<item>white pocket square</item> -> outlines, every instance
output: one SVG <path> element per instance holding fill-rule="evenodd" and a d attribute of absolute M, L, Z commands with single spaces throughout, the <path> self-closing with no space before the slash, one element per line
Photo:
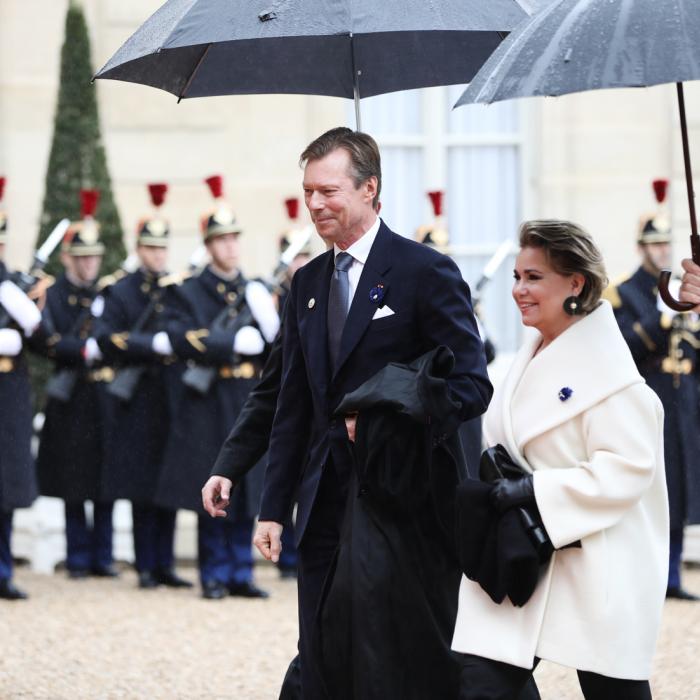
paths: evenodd
<path fill-rule="evenodd" d="M 378 308 L 372 318 L 372 320 L 376 320 L 390 316 L 396 314 L 391 308 L 386 305 L 382 307 Z"/>

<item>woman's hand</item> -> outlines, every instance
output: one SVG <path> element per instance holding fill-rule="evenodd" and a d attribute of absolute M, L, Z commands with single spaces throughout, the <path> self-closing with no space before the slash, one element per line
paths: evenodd
<path fill-rule="evenodd" d="M 510 508 L 519 506 L 523 506 L 535 503 L 534 486 L 532 475 L 528 475 L 517 479 L 501 479 L 496 481 L 490 493 L 490 499 L 493 506 L 501 513 Z"/>

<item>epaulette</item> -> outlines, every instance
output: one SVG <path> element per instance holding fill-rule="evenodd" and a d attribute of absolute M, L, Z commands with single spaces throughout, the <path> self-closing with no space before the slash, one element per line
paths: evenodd
<path fill-rule="evenodd" d="M 182 272 L 170 274 L 160 278 L 158 281 L 158 285 L 163 288 L 175 285 L 179 285 L 194 275 L 192 270 L 187 270 Z"/>
<path fill-rule="evenodd" d="M 97 292 L 99 293 L 103 291 L 107 288 L 113 285 L 125 277 L 130 273 L 120 268 L 114 272 L 99 279 L 96 286 Z"/>
<path fill-rule="evenodd" d="M 608 301 L 612 305 L 613 309 L 619 309 L 622 305 L 622 301 L 617 288 L 624 282 L 628 280 L 631 276 L 628 272 L 618 277 L 609 284 L 607 288 L 603 291 L 602 298 Z"/>

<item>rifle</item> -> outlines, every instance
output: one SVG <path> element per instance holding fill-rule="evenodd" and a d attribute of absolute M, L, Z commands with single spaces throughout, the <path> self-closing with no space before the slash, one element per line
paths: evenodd
<path fill-rule="evenodd" d="M 47 396 L 62 403 L 67 403 L 71 398 L 75 389 L 79 374 L 78 368 L 72 367 L 67 367 L 59 370 L 47 381 L 45 391 Z M 82 309 L 72 326 L 70 332 L 71 335 L 77 335 L 89 319 L 91 314 L 91 309 L 88 307 Z"/>
<path fill-rule="evenodd" d="M 108 393 L 112 394 L 125 403 L 131 402 L 142 377 L 147 369 L 147 365 L 134 365 L 121 368 L 116 374 L 114 379 L 107 388 Z M 145 331 L 152 321 L 155 309 L 160 300 L 161 294 L 159 289 L 151 295 L 149 303 L 144 309 L 132 328 L 131 332 L 136 332 Z"/>
<path fill-rule="evenodd" d="M 212 322 L 209 328 L 210 331 L 226 331 L 231 332 L 235 335 L 240 328 L 253 322 L 251 311 L 245 306 L 245 292 L 241 292 L 233 303 L 222 309 Z M 217 371 L 216 367 L 199 365 L 195 364 L 187 368 L 183 374 L 182 380 L 185 385 L 201 395 L 207 395 L 215 379 Z"/>
<path fill-rule="evenodd" d="M 61 241 L 70 224 L 68 219 L 64 217 L 56 226 L 39 249 L 35 252 L 32 264 L 28 273 L 18 271 L 8 277 L 25 293 L 29 292 L 39 279 L 48 262 L 50 256 Z M 12 320 L 10 315 L 6 309 L 0 307 L 0 328 L 6 328 Z"/>

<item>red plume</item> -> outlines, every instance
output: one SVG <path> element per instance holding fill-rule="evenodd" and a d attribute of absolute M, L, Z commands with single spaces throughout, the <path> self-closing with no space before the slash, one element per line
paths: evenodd
<path fill-rule="evenodd" d="M 165 196 L 168 190 L 168 185 L 163 183 L 153 183 L 148 185 L 149 194 L 152 202 L 155 207 L 160 207 L 163 203 L 165 199 Z"/>
<path fill-rule="evenodd" d="M 205 181 L 209 188 L 214 198 L 217 199 L 221 198 L 223 195 L 223 177 L 220 175 L 215 175 L 208 177 Z"/>
<path fill-rule="evenodd" d="M 5 186 L 6 182 L 6 178 L 4 176 L 0 176 L 0 201 L 2 201 Z"/>
<path fill-rule="evenodd" d="M 657 202 L 660 204 L 664 202 L 666 198 L 667 194 L 667 190 L 669 183 L 669 179 L 655 179 L 652 184 Z"/>
<path fill-rule="evenodd" d="M 428 195 L 431 201 L 435 216 L 438 217 L 442 215 L 443 205 L 443 199 L 444 193 L 441 191 L 429 191 Z"/>
<path fill-rule="evenodd" d="M 95 189 L 80 191 L 81 211 L 81 218 L 91 217 L 94 216 L 100 197 L 100 191 Z"/>
<path fill-rule="evenodd" d="M 287 198 L 284 202 L 287 212 L 289 219 L 294 220 L 298 219 L 299 211 L 299 198 Z"/>

